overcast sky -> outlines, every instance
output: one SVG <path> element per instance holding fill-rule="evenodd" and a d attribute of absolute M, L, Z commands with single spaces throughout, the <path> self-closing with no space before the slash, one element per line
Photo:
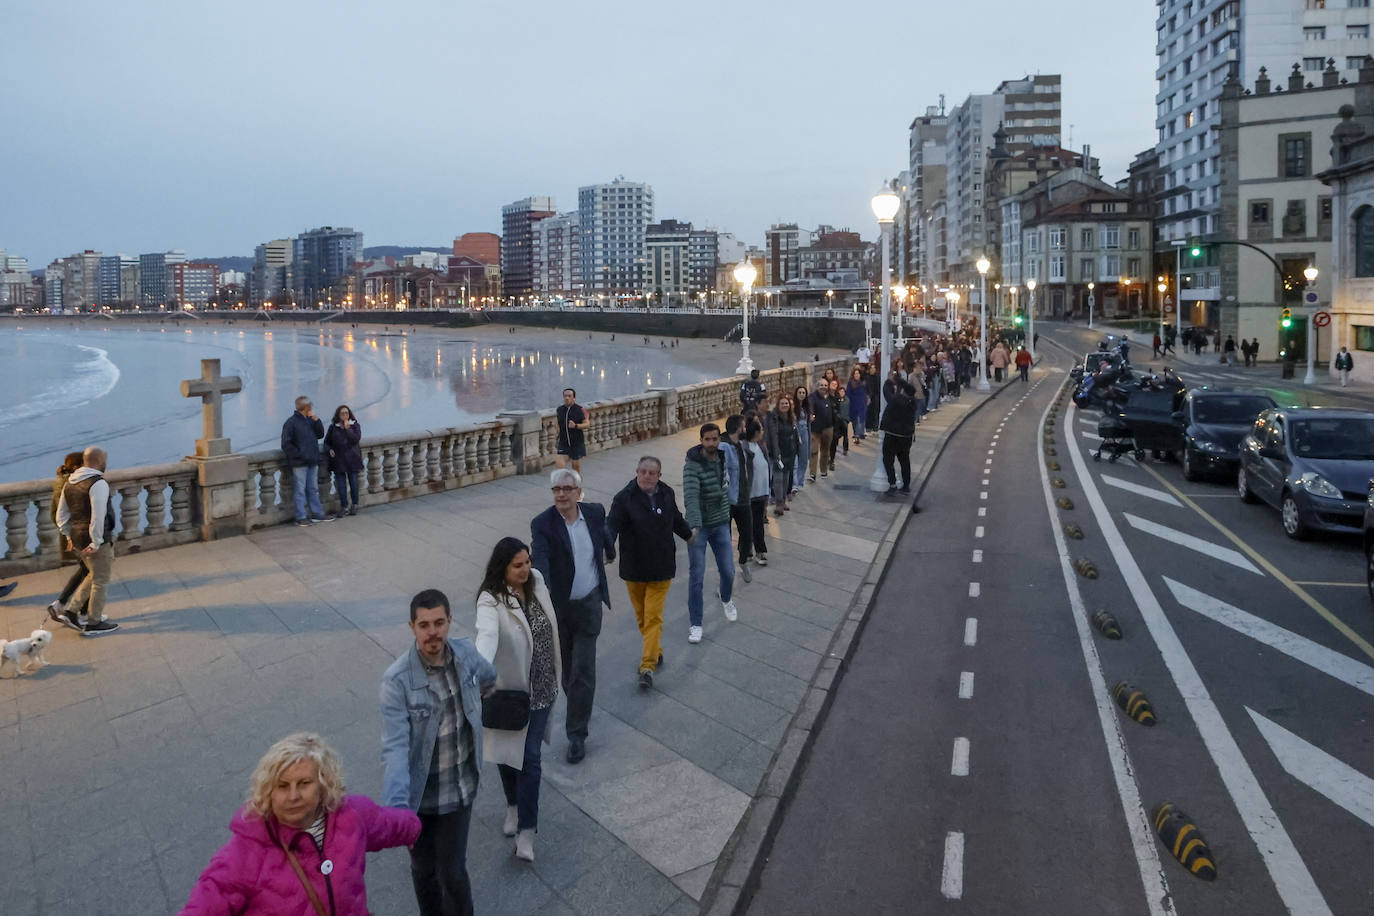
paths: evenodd
<path fill-rule="evenodd" d="M 772 222 L 825 223 L 876 235 L 867 202 L 881 181 L 905 168 L 909 121 L 944 94 L 950 108 L 971 92 L 989 92 L 1001 81 L 1039 72 L 1063 74 L 1065 145 L 1091 144 L 1109 182 L 1121 177 L 1134 154 L 1153 143 L 1154 4 L 1143 0 L 963 0 L 957 3 L 887 0 L 668 3 L 622 0 L 475 2 L 420 0 L 394 5 L 336 0 L 131 0 L 0 0 L 4 133 L 0 146 L 0 247 L 29 258 L 34 267 L 85 248 L 132 254 L 178 248 L 193 256 L 251 255 L 254 244 L 326 224 L 363 230 L 367 244 L 440 245 L 467 231 L 500 231 L 500 205 L 528 195 L 554 195 L 559 209 L 575 209 L 577 187 L 623 176 L 654 187 L 657 215 L 727 230 L 756 245 Z"/>

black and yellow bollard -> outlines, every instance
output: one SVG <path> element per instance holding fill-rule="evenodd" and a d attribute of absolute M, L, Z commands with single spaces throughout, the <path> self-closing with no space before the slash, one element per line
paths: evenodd
<path fill-rule="evenodd" d="M 1089 560 L 1085 558 L 1081 558 L 1074 563 L 1075 570 L 1082 576 L 1087 579 L 1094 580 L 1098 578 L 1098 571 L 1095 565 Z"/>
<path fill-rule="evenodd" d="M 1171 803 L 1163 803 L 1156 808 L 1152 816 L 1154 827 L 1161 841 L 1175 858 L 1192 874 L 1205 881 L 1214 881 L 1217 876 L 1216 865 L 1210 849 L 1200 831 L 1187 815 L 1180 811 Z"/>
<path fill-rule="evenodd" d="M 1056 501 L 1056 505 L 1062 510 L 1074 510 L 1074 505 L 1072 500 L 1067 497 L 1059 497 Z"/>
<path fill-rule="evenodd" d="M 1120 682 L 1112 689 L 1112 694 L 1118 706 L 1133 720 L 1146 727 L 1153 727 L 1157 722 L 1151 705 L 1142 691 L 1133 688 L 1125 682 Z"/>
<path fill-rule="evenodd" d="M 1121 640 L 1123 635 L 1118 622 L 1112 614 L 1105 609 L 1099 609 L 1091 618 L 1091 622 L 1101 635 L 1108 639 Z"/>
<path fill-rule="evenodd" d="M 1056 471 L 1060 470 L 1060 464 L 1055 461 L 1047 461 L 1047 468 L 1052 471 Z"/>
<path fill-rule="evenodd" d="M 1062 489 L 1066 487 L 1066 482 L 1061 478 L 1052 478 L 1050 482 L 1053 487 Z"/>
<path fill-rule="evenodd" d="M 1050 447 L 1045 448 L 1045 454 L 1050 457 L 1057 456 L 1057 449 Z"/>
<path fill-rule="evenodd" d="M 1074 523 L 1065 523 L 1062 527 L 1065 535 L 1071 539 L 1080 540 L 1084 538 L 1084 534 L 1080 526 Z"/>

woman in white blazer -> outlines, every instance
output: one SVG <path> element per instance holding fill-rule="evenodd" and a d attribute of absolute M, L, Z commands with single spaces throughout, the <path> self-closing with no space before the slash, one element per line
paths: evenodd
<path fill-rule="evenodd" d="M 557 620 L 552 602 L 540 572 L 532 568 L 528 546 L 512 536 L 499 540 L 490 557 L 476 603 L 476 648 L 497 670 L 497 690 L 524 690 L 531 696 L 528 727 L 514 731 L 483 728 L 483 754 L 485 761 L 497 763 L 508 807 L 504 827 L 504 835 L 516 837 L 515 856 L 533 862 L 533 836 L 536 831 L 541 774 L 541 744 L 550 741 L 552 710 L 562 678 Z"/>

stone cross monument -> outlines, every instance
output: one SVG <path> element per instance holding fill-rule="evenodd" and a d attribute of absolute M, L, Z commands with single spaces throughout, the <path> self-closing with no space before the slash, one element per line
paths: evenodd
<path fill-rule="evenodd" d="M 198 465 L 200 500 L 193 510 L 204 540 L 247 533 L 247 514 L 243 484 L 248 472 L 247 457 L 231 453 L 230 441 L 223 433 L 222 403 L 224 395 L 242 391 L 242 381 L 238 376 L 227 377 L 220 375 L 220 359 L 203 359 L 201 378 L 181 381 L 181 394 L 185 397 L 199 397 L 202 401 L 202 438 L 196 440 L 196 454 L 189 458 Z"/>
<path fill-rule="evenodd" d="M 220 376 L 220 359 L 202 359 L 202 376 L 198 379 L 182 380 L 180 393 L 185 397 L 201 397 L 202 403 L 203 436 L 196 441 L 196 456 L 205 458 L 222 456 L 230 454 L 230 441 L 223 436 L 222 395 L 242 392 L 242 382 L 238 376 L 226 377 Z"/>

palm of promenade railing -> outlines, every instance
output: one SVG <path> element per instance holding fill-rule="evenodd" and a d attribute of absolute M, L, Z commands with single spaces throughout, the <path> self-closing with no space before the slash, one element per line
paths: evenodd
<path fill-rule="evenodd" d="M 558 431 L 555 409 L 508 415 L 477 424 L 365 439 L 362 445 L 365 466 L 358 483 L 364 504 L 383 503 L 470 485 L 520 473 L 533 473 L 554 464 Z M 196 463 L 186 461 L 115 470 L 106 475 L 115 505 L 117 550 L 127 553 L 188 543 L 214 536 L 213 523 L 200 518 Z M 587 405 L 592 424 L 585 436 L 589 454 L 693 428 L 739 410 L 740 378 L 734 377 L 604 400 Z M 53 520 L 52 479 L 0 484 L 0 505 L 5 511 L 5 550 L 0 559 L 0 576 L 57 567 L 62 561 L 58 530 Z M 294 518 L 293 477 L 283 454 L 276 450 L 248 454 L 243 489 L 243 531 L 289 522 Z M 760 373 L 770 394 L 792 390 L 832 367 L 844 377 L 853 361 L 845 358 L 806 364 L 796 364 Z M 322 499 L 337 506 L 330 476 L 323 465 L 318 469 Z"/>

